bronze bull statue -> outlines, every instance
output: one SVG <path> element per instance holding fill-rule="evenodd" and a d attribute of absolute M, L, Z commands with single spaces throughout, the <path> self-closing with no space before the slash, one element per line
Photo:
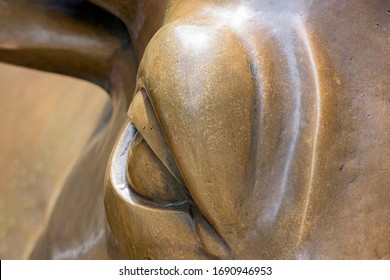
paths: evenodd
<path fill-rule="evenodd" d="M 159 259 L 390 259 L 390 2 L 382 0 L 312 1 L 232 0 L 205 1 L 163 0 L 35 0 L 0 0 L 0 60 L 6 62 L 77 77 L 91 81 L 106 89 L 112 100 L 113 113 L 106 130 L 98 136 L 91 148 L 81 155 L 78 164 L 67 180 L 45 232 L 35 246 L 31 258 L 112 258 Z"/>

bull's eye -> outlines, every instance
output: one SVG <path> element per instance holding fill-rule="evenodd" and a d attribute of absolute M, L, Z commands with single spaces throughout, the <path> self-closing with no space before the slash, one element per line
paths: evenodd
<path fill-rule="evenodd" d="M 137 135 L 133 139 L 130 146 L 127 163 L 127 176 L 128 182 L 133 191 L 147 199 L 157 202 L 167 203 L 181 201 L 188 199 L 183 181 L 177 168 L 170 150 L 166 141 L 147 95 L 143 90 L 139 90 L 135 95 L 129 111 L 129 116 L 132 122 L 138 131 Z"/>

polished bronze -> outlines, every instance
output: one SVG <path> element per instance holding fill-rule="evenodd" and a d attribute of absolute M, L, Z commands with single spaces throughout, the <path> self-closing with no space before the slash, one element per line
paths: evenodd
<path fill-rule="evenodd" d="M 381 0 L 321 1 L 228 0 L 224 1 L 137 0 L 41 1 L 0 1 L 1 25 L 8 27 L 0 29 L 0 60 L 86 79 L 104 87 L 112 96 L 113 112 L 109 124 L 94 146 L 83 155 L 68 180 L 52 214 L 52 218 L 31 256 L 37 258 L 227 259 L 390 259 L 390 104 L 389 100 L 390 52 L 390 2 Z M 103 213 L 103 176 L 107 161 Z M 131 100 L 128 119 L 118 135 Z"/>

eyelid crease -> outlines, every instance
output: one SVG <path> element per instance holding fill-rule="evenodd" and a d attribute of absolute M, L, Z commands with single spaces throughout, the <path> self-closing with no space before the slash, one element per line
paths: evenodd
<path fill-rule="evenodd" d="M 148 98 L 146 93 L 142 90 L 137 91 L 129 108 L 128 115 L 131 121 L 135 127 L 154 153 L 158 157 L 165 167 L 171 174 L 175 178 L 178 183 L 184 186 L 185 185 L 174 159 L 158 120 L 151 103 Z"/>

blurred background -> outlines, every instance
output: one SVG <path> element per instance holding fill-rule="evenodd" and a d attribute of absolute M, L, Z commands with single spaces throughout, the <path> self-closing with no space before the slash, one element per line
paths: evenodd
<path fill-rule="evenodd" d="M 75 163 L 78 156 L 98 128 L 99 123 L 109 116 L 110 110 L 109 98 L 105 92 L 99 87 L 87 82 L 71 78 L 9 65 L 0 63 L 0 259 L 23 259 L 28 258 L 40 234 L 47 224 L 49 217 L 65 179 Z"/>

